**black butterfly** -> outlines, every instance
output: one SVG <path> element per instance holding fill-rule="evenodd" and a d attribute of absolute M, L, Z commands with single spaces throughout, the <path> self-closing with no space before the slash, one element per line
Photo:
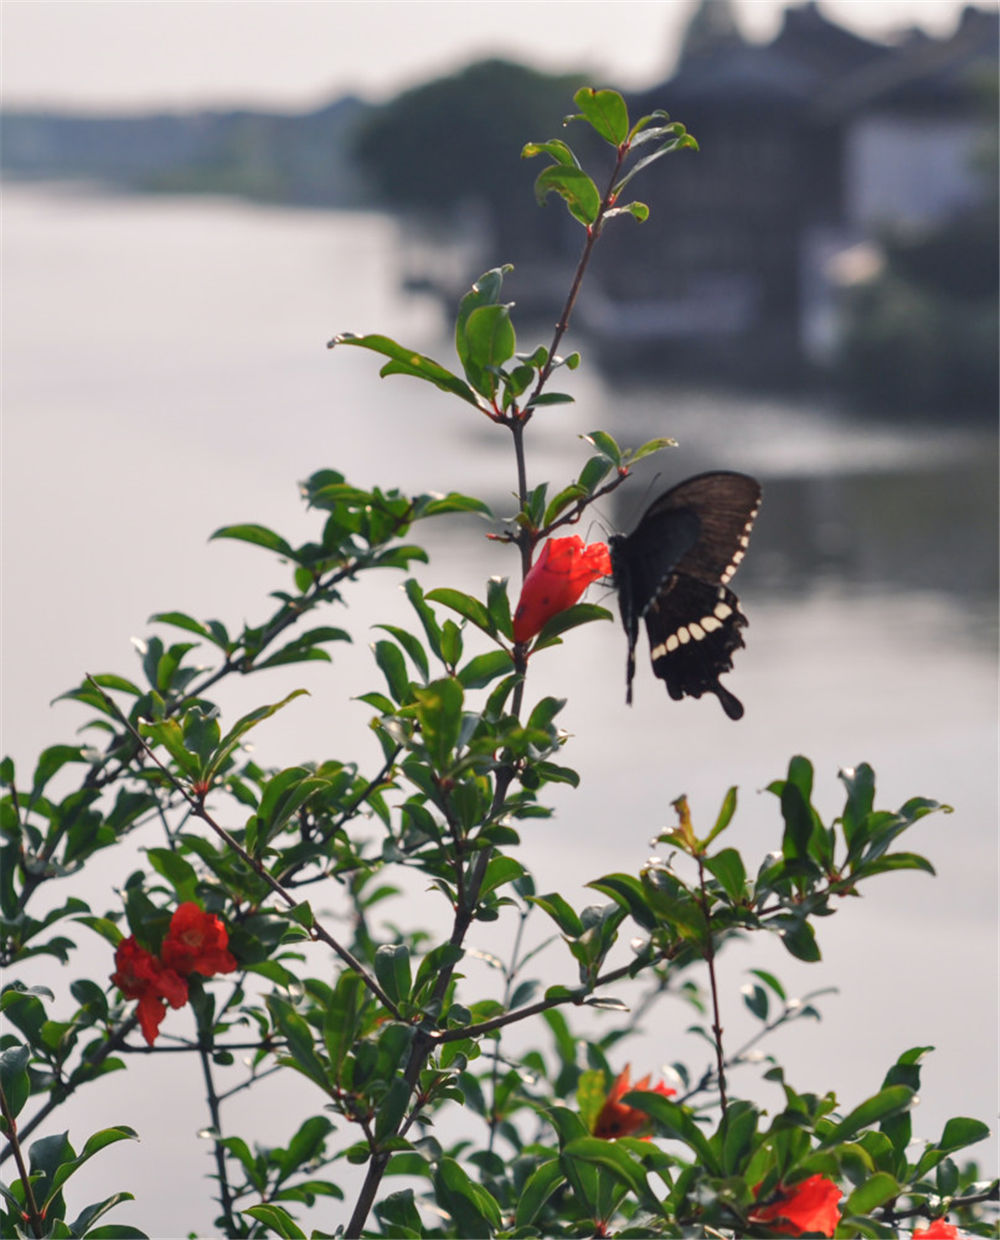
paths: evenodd
<path fill-rule="evenodd" d="M 665 681 L 670 698 L 699 697 L 707 691 L 716 695 L 730 719 L 742 718 L 744 705 L 718 682 L 721 674 L 732 669 L 732 654 L 745 644 L 740 630 L 748 624 L 728 583 L 743 559 L 761 500 L 761 487 L 755 479 L 735 472 L 709 472 L 687 479 L 665 493 L 651 505 L 631 534 L 611 536 L 609 548 L 622 621 L 628 638 L 627 703 L 631 703 L 639 620 L 645 619 L 654 674 Z"/>

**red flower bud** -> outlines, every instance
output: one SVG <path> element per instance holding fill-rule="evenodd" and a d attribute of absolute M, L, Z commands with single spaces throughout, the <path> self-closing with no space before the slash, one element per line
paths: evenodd
<path fill-rule="evenodd" d="M 644 1112 L 621 1103 L 619 1099 L 632 1090 L 656 1093 L 666 1097 L 673 1096 L 676 1091 L 661 1082 L 650 1088 L 650 1074 L 634 1084 L 630 1084 L 630 1065 L 626 1065 L 615 1081 L 597 1118 L 593 1131 L 593 1136 L 604 1139 L 611 1139 L 631 1135 L 651 1124 L 650 1117 Z"/>
<path fill-rule="evenodd" d="M 797 1236 L 807 1233 L 818 1233 L 831 1238 L 840 1219 L 838 1203 L 842 1195 L 840 1188 L 834 1183 L 819 1175 L 813 1175 L 790 1188 L 777 1187 L 777 1199 L 753 1211 L 749 1216 L 750 1223 L 769 1224 L 769 1234 Z"/>
<path fill-rule="evenodd" d="M 535 636 L 549 619 L 575 604 L 592 581 L 611 574 L 611 564 L 607 545 L 603 543 L 585 545 L 578 535 L 568 537 L 548 539 L 523 584 L 513 623 L 514 640 L 522 644 Z"/>

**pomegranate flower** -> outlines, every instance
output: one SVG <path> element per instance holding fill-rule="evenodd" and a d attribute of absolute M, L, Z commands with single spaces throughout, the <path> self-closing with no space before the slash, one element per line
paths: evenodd
<path fill-rule="evenodd" d="M 912 1233 L 915 1240 L 958 1240 L 960 1233 L 957 1227 L 949 1223 L 942 1217 L 932 1221 L 928 1228 L 916 1228 Z"/>
<path fill-rule="evenodd" d="M 650 1117 L 644 1112 L 623 1104 L 619 1100 L 629 1091 L 641 1091 L 655 1093 L 668 1098 L 677 1092 L 661 1082 L 650 1088 L 650 1075 L 645 1076 L 634 1084 L 630 1084 L 630 1065 L 626 1065 L 613 1084 L 596 1121 L 593 1131 L 595 1137 L 608 1140 L 630 1135 L 651 1124 Z"/>
<path fill-rule="evenodd" d="M 769 1225 L 769 1234 L 799 1236 L 805 1233 L 817 1233 L 832 1238 L 840 1217 L 838 1203 L 842 1195 L 840 1188 L 833 1182 L 817 1174 L 809 1177 L 790 1188 L 778 1187 L 777 1199 L 755 1210 L 748 1216 L 752 1223 Z"/>
<path fill-rule="evenodd" d="M 181 974 L 197 973 L 208 976 L 218 973 L 228 973 L 237 969 L 237 962 L 227 948 L 228 934 L 224 925 L 218 917 L 204 911 L 195 902 L 185 902 L 179 906 L 172 916 L 170 926 L 161 949 L 161 957 L 165 965 Z"/>
<path fill-rule="evenodd" d="M 188 984 L 173 968 L 166 966 L 157 958 L 137 944 L 134 935 L 119 941 L 115 953 L 116 970 L 110 979 L 127 999 L 138 999 L 138 1016 L 143 1034 L 148 1044 L 153 1045 L 168 1004 L 175 1009 L 182 1007 L 188 1000 Z"/>
<path fill-rule="evenodd" d="M 574 605 L 593 581 L 601 577 L 611 575 L 611 561 L 606 543 L 585 544 L 578 534 L 570 537 L 547 539 L 537 559 L 524 581 L 513 621 L 514 640 L 522 644 L 535 636 L 552 617 Z"/>

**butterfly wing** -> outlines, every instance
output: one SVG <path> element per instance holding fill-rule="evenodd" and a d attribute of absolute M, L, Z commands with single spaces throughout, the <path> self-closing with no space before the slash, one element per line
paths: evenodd
<path fill-rule="evenodd" d="M 759 484 L 749 476 L 727 472 L 700 474 L 677 485 L 653 503 L 630 535 L 611 539 L 611 556 L 622 619 L 628 639 L 627 701 L 631 702 L 639 618 L 645 619 L 654 674 L 664 681 L 672 699 L 715 693 L 728 716 L 736 720 L 744 714 L 742 704 L 718 682 L 721 674 L 732 669 L 732 654 L 744 644 L 741 629 L 748 624 L 728 583 L 743 559 L 762 496 Z"/>

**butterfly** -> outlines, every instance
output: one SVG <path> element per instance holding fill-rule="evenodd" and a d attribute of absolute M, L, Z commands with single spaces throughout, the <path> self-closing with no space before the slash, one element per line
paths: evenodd
<path fill-rule="evenodd" d="M 761 501 L 761 487 L 754 478 L 734 472 L 708 472 L 689 478 L 664 493 L 648 508 L 631 534 L 611 536 L 608 544 L 622 622 L 628 638 L 627 701 L 631 705 L 639 620 L 645 620 L 654 675 L 665 681 L 670 698 L 700 697 L 707 692 L 717 696 L 726 714 L 735 721 L 744 715 L 743 704 L 718 682 L 721 674 L 732 669 L 732 654 L 745 645 L 741 631 L 748 623 L 729 584 L 745 554 Z"/>

